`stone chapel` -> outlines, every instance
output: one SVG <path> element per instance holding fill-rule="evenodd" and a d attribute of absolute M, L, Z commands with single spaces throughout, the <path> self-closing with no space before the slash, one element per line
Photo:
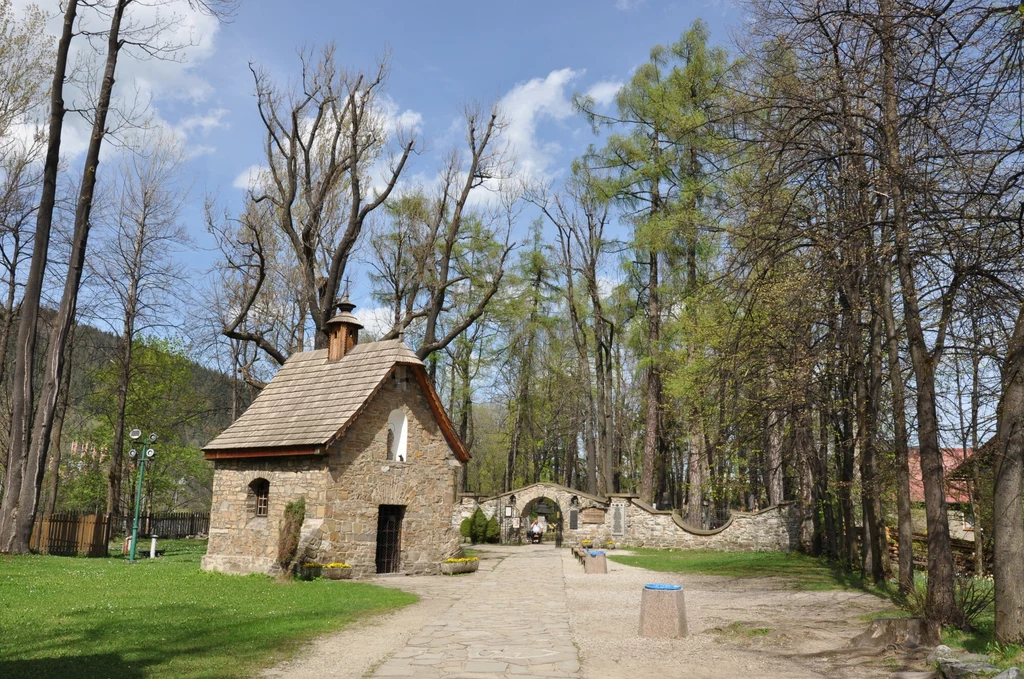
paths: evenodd
<path fill-rule="evenodd" d="M 359 323 L 346 296 L 328 325 L 329 348 L 297 353 L 287 361 L 242 416 L 204 448 L 205 457 L 215 464 L 209 546 L 202 563 L 203 569 L 235 573 L 274 572 L 285 504 L 305 497 L 306 508 L 298 552 L 305 560 L 326 563 L 340 561 L 351 564 L 355 578 L 381 573 L 437 574 L 441 561 L 459 551 L 459 534 L 450 521 L 462 472 L 470 457 L 447 415 L 421 361 L 401 339 L 358 344 Z"/>

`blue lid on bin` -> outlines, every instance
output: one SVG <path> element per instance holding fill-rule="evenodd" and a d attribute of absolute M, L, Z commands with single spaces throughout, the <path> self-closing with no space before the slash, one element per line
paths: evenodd
<path fill-rule="evenodd" d="M 663 591 L 678 591 L 682 589 L 680 585 L 673 584 L 655 583 L 650 584 L 646 584 L 644 589 Z"/>
<path fill-rule="evenodd" d="M 592 556 L 605 555 L 606 553 L 605 551 L 597 550 L 588 550 L 589 555 Z"/>

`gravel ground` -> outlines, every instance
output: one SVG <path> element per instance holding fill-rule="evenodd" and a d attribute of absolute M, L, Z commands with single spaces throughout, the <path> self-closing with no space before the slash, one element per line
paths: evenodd
<path fill-rule="evenodd" d="M 782 578 L 739 578 L 658 573 L 610 562 L 608 575 L 587 575 L 566 548 L 558 552 L 562 574 L 536 573 L 527 578 L 544 587 L 564 583 L 571 639 L 578 649 L 583 679 L 711 678 L 738 679 L 767 677 L 778 679 L 888 677 L 894 668 L 892 659 L 834 654 L 868 626 L 859 616 L 888 608 L 886 601 L 868 593 L 845 591 L 797 592 Z M 418 593 L 422 601 L 394 613 L 357 623 L 338 633 L 315 640 L 295 658 L 263 672 L 263 677 L 357 679 L 386 669 L 385 661 L 399 654 L 413 636 L 435 626 L 456 611 L 479 602 L 501 624 L 508 610 L 486 603 L 485 591 L 496 581 L 488 574 L 506 558 L 516 559 L 537 550 L 555 550 L 549 545 L 505 548 L 498 546 L 481 547 L 481 573 L 456 577 L 379 578 L 374 583 Z M 644 583 L 667 582 L 684 586 L 690 636 L 679 640 L 646 639 L 638 636 L 640 597 Z M 508 596 L 522 596 L 518 585 Z M 551 621 L 537 620 L 538 629 Z M 548 558 L 536 563 L 552 564 Z M 471 674 L 475 677 L 503 675 Z"/>
<path fill-rule="evenodd" d="M 782 579 L 748 579 L 653 572 L 610 562 L 608 575 L 585 575 L 582 568 L 568 552 L 562 557 L 573 638 L 579 647 L 585 679 L 635 679 L 639 677 L 735 678 L 739 677 L 804 678 L 828 676 L 849 679 L 887 676 L 892 670 L 879 658 L 866 659 L 830 654 L 815 657 L 807 655 L 842 648 L 867 625 L 859 616 L 888 607 L 884 600 L 869 594 L 849 591 L 803 592 L 792 590 Z M 649 639 L 638 636 L 640 600 L 644 583 L 663 582 L 682 585 L 685 591 L 689 637 L 678 640 Z"/>

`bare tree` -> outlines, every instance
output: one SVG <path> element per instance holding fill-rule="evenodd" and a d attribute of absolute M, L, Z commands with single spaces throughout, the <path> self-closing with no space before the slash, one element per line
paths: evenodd
<path fill-rule="evenodd" d="M 225 267 L 236 277 L 238 298 L 233 301 L 223 319 L 222 333 L 228 338 L 254 344 L 277 365 L 282 364 L 291 350 L 303 346 L 306 324 L 313 325 L 315 347 L 326 346 L 325 324 L 334 314 L 347 263 L 368 219 L 390 196 L 415 146 L 407 131 L 393 128 L 383 109 L 381 96 L 388 72 L 386 58 L 369 74 L 345 71 L 336 64 L 334 45 L 328 45 L 317 54 L 304 51 L 300 56 L 302 68 L 298 86 L 290 92 L 276 84 L 266 71 L 251 65 L 259 114 L 265 131 L 264 149 L 266 165 L 250 191 L 238 238 L 225 240 Z M 282 271 L 294 271 L 298 297 L 296 307 L 297 346 L 281 346 L 259 317 L 261 309 L 280 305 L 267 298 L 272 291 L 268 283 Z M 374 162 L 384 161 L 383 184 L 374 187 Z M 395 138 L 399 147 L 394 155 L 387 155 L 390 138 Z"/>
<path fill-rule="evenodd" d="M 573 340 L 580 357 L 581 376 L 585 379 L 587 401 L 589 406 L 583 429 L 589 433 L 587 444 L 587 467 L 589 492 L 605 494 L 617 492 L 612 393 L 612 349 L 615 337 L 615 324 L 605 309 L 607 291 L 601 291 L 601 275 L 604 261 L 617 245 L 604 235 L 611 218 L 609 201 L 602 199 L 596 186 L 597 180 L 586 167 L 580 166 L 566 184 L 565 192 L 556 194 L 549 199 L 542 195 L 534 198 L 548 219 L 557 227 L 564 280 L 565 305 L 569 312 Z M 576 290 L 577 275 L 582 285 L 582 290 Z"/>
<path fill-rule="evenodd" d="M 414 193 L 397 202 L 391 213 L 396 219 L 387 238 L 378 242 L 377 255 L 372 262 L 377 280 L 385 283 L 387 289 L 376 295 L 395 310 L 395 325 L 384 335 L 385 339 L 396 337 L 415 323 L 422 331 L 417 353 L 421 360 L 446 347 L 482 316 L 498 289 L 504 275 L 506 260 L 514 245 L 508 241 L 516 215 L 519 194 L 511 177 L 515 168 L 500 135 L 505 125 L 497 106 L 484 115 L 476 107 L 468 107 L 464 112 L 467 154 L 455 149 L 446 156 L 437 188 L 433 194 Z M 469 204 L 473 190 L 481 194 L 492 191 L 496 204 L 475 209 Z M 455 293 L 464 294 L 472 290 L 472 302 L 457 314 L 452 314 L 451 298 Z M 405 261 L 399 264 L 399 251 Z"/>
<path fill-rule="evenodd" d="M 120 327 L 112 328 L 120 338 L 115 358 L 117 377 L 115 388 L 117 401 L 107 479 L 107 512 L 116 516 L 122 512 L 121 489 L 124 467 L 125 414 L 130 386 L 135 372 L 132 359 L 133 344 L 141 331 L 167 327 L 176 303 L 185 300 L 185 278 L 183 266 L 174 254 L 190 240 L 181 220 L 181 211 L 190 191 L 181 176 L 186 156 L 179 142 L 167 133 L 151 133 L 135 140 L 119 164 L 112 191 L 109 235 L 95 250 L 89 265 L 103 310 L 99 318 L 119 319 Z"/>
<path fill-rule="evenodd" d="M 1003 373 L 1003 393 L 999 408 L 998 430 L 995 451 L 994 520 L 995 545 L 994 556 L 995 615 L 995 636 L 1000 643 L 1017 644 L 1024 642 L 1024 519 L 1024 409 L 1024 303 L 1019 311 L 1007 353 Z"/>
<path fill-rule="evenodd" d="M 138 0 L 113 0 L 86 5 L 108 24 L 106 29 L 97 33 L 77 23 L 79 0 L 68 0 L 56 57 L 51 95 L 47 151 L 43 169 L 43 184 L 31 262 L 23 299 L 16 353 L 10 449 L 4 496 L 0 508 L 0 552 L 27 553 L 54 421 L 68 338 L 74 321 L 92 221 L 91 217 L 101 152 L 108 130 L 108 121 L 119 57 L 124 49 L 152 58 L 172 56 L 185 45 L 169 43 L 162 32 L 179 21 L 177 15 L 138 20 L 128 11 Z M 60 160 L 61 130 L 66 111 L 64 92 L 69 51 L 76 29 L 104 44 L 102 77 L 91 113 L 91 135 L 86 151 L 75 209 L 70 258 L 54 329 L 50 337 L 38 402 L 33 412 L 35 388 L 32 368 L 36 359 L 37 322 L 50 240 Z M 193 0 L 192 6 L 214 14 L 231 10 L 233 0 Z"/>

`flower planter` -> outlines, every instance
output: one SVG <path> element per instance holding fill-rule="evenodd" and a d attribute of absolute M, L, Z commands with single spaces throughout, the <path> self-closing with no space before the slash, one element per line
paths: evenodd
<path fill-rule="evenodd" d="M 440 566 L 440 573 L 448 575 L 454 575 L 473 572 L 477 571 L 479 567 L 479 560 L 460 562 L 442 562 Z"/>
<path fill-rule="evenodd" d="M 352 568 L 323 568 L 321 571 L 322 577 L 326 579 L 337 580 L 347 580 L 352 578 Z"/>
<path fill-rule="evenodd" d="M 321 577 L 324 569 L 321 567 L 315 567 L 303 566 L 299 568 L 299 577 L 304 580 L 310 580 Z"/>

